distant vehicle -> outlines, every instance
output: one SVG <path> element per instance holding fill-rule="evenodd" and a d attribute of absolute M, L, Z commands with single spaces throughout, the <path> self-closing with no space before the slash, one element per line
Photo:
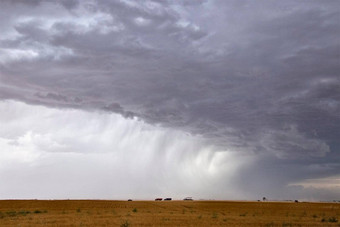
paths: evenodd
<path fill-rule="evenodd" d="M 132 199 L 128 199 L 128 201 L 132 201 Z"/>
<path fill-rule="evenodd" d="M 186 197 L 182 200 L 193 200 L 192 197 Z"/>
<path fill-rule="evenodd" d="M 172 200 L 172 198 L 165 198 L 164 201 L 168 201 Z"/>
<path fill-rule="evenodd" d="M 155 201 L 162 201 L 164 199 L 160 198 L 156 198 Z"/>
<path fill-rule="evenodd" d="M 293 202 L 297 203 L 300 201 L 296 200 Z"/>

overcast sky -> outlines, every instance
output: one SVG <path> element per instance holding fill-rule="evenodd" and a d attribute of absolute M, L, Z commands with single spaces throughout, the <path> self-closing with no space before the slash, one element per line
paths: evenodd
<path fill-rule="evenodd" d="M 264 196 L 270 199 L 332 200 L 340 198 L 340 4 L 338 0 L 287 0 L 283 1 L 249 0 L 135 1 L 131 0 L 0 0 L 0 183 L 0 198 L 33 198 L 152 199 L 156 197 L 170 197 L 180 199 L 186 196 L 208 199 L 259 199 Z"/>

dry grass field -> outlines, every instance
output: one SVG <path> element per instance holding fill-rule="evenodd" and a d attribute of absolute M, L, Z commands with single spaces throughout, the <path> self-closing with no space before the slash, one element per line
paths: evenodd
<path fill-rule="evenodd" d="M 304 203 L 282 202 L 241 202 L 219 201 L 116 201 L 93 200 L 2 200 L 0 203 L 0 226 L 283 226 L 340 226 L 340 203 Z"/>

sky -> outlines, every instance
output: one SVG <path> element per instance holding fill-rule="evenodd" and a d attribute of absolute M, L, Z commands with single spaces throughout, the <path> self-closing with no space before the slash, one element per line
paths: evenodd
<path fill-rule="evenodd" d="M 105 0 L 0 0 L 0 150 L 0 199 L 153 199 L 157 197 L 171 197 L 175 199 L 191 196 L 195 199 L 255 200 L 265 197 L 271 200 L 296 199 L 312 201 L 340 199 L 340 5 L 338 0 L 287 0 L 283 1 L 235 0 L 163 0 Z"/>

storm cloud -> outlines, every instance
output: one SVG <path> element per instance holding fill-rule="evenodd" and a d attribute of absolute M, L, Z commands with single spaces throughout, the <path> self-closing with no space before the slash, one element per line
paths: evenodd
<path fill-rule="evenodd" d="M 309 199 L 331 199 L 339 195 L 339 184 L 325 184 L 333 187 L 320 187 L 322 179 L 339 179 L 340 173 L 340 7 L 339 1 L 233 1 L 129 1 L 59 1 L 55 0 L 9 1 L 0 1 L 0 97 L 3 107 L 10 105 L 0 117 L 17 108 L 49 108 L 54 111 L 74 111 L 84 118 L 93 113 L 98 119 L 91 123 L 98 124 L 106 117 L 113 116 L 126 124 L 144 124 L 158 128 L 157 135 L 170 131 L 182 138 L 177 140 L 170 136 L 167 144 L 157 137 L 162 146 L 144 149 L 152 152 L 152 157 L 167 157 L 167 148 L 189 138 L 193 147 L 179 147 L 172 162 L 179 163 L 179 167 L 172 164 L 168 171 L 192 165 L 190 158 L 182 160 L 180 154 L 187 152 L 194 160 L 203 158 L 201 150 L 208 149 L 212 157 L 230 155 L 237 160 L 238 166 L 231 176 L 224 166 L 231 163 L 224 156 L 213 164 L 216 171 L 196 181 L 200 197 L 212 195 L 222 198 L 232 198 L 232 192 L 243 191 L 237 198 L 255 198 L 264 193 L 274 198 L 299 197 Z M 121 143 L 97 143 L 95 137 L 87 141 L 87 133 L 93 133 L 91 126 L 86 133 L 75 134 L 79 141 L 75 144 L 63 140 L 69 147 L 40 148 L 48 153 L 68 151 L 78 149 L 86 154 L 90 143 L 95 144 L 99 153 Z M 34 134 L 34 124 L 30 123 L 21 133 L 5 138 L 9 131 L 16 131 L 15 127 L 2 120 L 7 129 L 1 135 L 6 142 L 16 141 L 30 131 Z M 116 134 L 108 129 L 104 129 L 113 139 L 122 136 L 138 144 L 137 134 Z M 53 133 L 58 124 L 53 124 L 50 132 L 42 130 L 54 141 L 69 132 Z M 149 158 L 146 162 L 157 169 L 157 161 Z M 205 182 L 215 181 L 217 189 L 212 190 Z M 175 182 L 183 176 L 174 173 L 170 178 Z M 1 149 L 5 153 L 12 149 L 3 145 Z M 121 156 L 131 148 L 125 147 L 127 151 L 119 148 Z M 138 157 L 140 153 L 131 151 L 131 155 Z M 80 125 L 70 127 L 76 132 Z M 226 180 L 216 183 L 216 179 L 223 179 L 224 175 Z M 179 190 L 174 185 L 166 189 Z M 34 122 L 39 120 L 32 117 L 26 117 Z M 218 194 L 218 190 L 231 192 Z M 163 163 L 169 163 L 169 159 L 163 159 Z"/>

